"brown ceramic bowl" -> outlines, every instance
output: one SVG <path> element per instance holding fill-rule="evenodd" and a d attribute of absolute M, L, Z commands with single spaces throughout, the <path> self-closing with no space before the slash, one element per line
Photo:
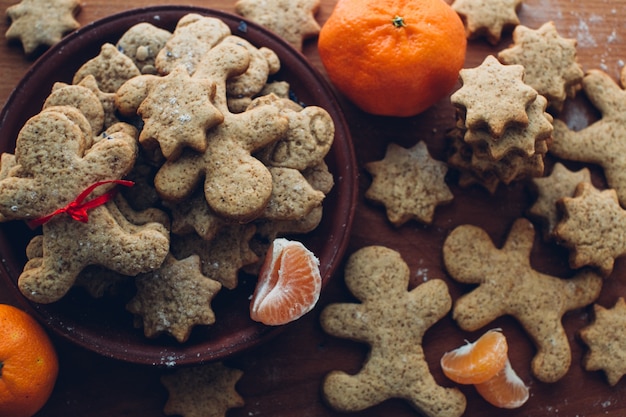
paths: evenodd
<path fill-rule="evenodd" d="M 16 136 L 28 118 L 38 113 L 54 82 L 58 81 L 69 82 L 80 65 L 98 54 L 102 43 L 115 43 L 128 28 L 140 22 L 147 22 L 172 31 L 180 18 L 189 12 L 220 18 L 231 27 L 232 33 L 241 36 L 257 46 L 265 46 L 274 50 L 281 60 L 282 68 L 276 78 L 288 81 L 298 99 L 305 104 L 321 106 L 329 112 L 336 125 L 335 141 L 326 161 L 337 183 L 324 202 L 324 216 L 321 224 L 315 231 L 301 238 L 320 260 L 321 275 L 325 284 L 333 276 L 347 247 L 353 218 L 357 189 L 356 163 L 349 132 L 339 107 L 327 83 L 303 56 L 278 37 L 259 26 L 224 12 L 195 7 L 177 6 L 165 6 L 136 9 L 111 16 L 90 24 L 69 35 L 39 58 L 12 92 L 0 116 L 0 152 L 14 152 Z M 180 344 L 167 335 L 152 340 L 145 337 L 142 330 L 134 328 L 132 316 L 124 308 L 125 300 L 111 298 L 93 299 L 80 289 L 73 289 L 58 302 L 43 305 L 30 302 L 18 291 L 16 283 L 25 263 L 25 246 L 34 233 L 20 221 L 0 224 L 0 276 L 11 283 L 18 297 L 31 312 L 54 332 L 79 345 L 106 356 L 135 363 L 161 365 L 187 364 L 220 359 L 258 344 L 280 330 L 276 327 L 266 327 L 249 319 L 249 299 L 255 284 L 254 279 L 244 279 L 235 291 L 221 291 L 212 304 L 218 321 L 212 326 L 197 326 L 186 343 Z"/>

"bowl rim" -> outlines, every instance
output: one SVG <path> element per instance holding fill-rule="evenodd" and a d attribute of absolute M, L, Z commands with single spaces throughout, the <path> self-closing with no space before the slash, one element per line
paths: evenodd
<path fill-rule="evenodd" d="M 242 36 L 254 44 L 256 39 L 260 38 L 285 51 L 293 65 L 300 67 L 314 80 L 318 90 L 315 94 L 322 94 L 328 101 L 326 109 L 335 120 L 335 139 L 331 153 L 339 148 L 347 166 L 341 166 L 342 178 L 335 178 L 335 185 L 331 193 L 342 196 L 337 201 L 337 212 L 345 213 L 340 222 L 333 220 L 333 235 L 323 240 L 335 244 L 330 248 L 324 247 L 325 271 L 321 272 L 325 278 L 324 285 L 336 273 L 349 244 L 358 193 L 358 173 L 355 154 L 349 129 L 332 86 L 302 53 L 294 48 L 286 41 L 260 25 L 228 12 L 199 6 L 164 5 L 135 8 L 109 15 L 89 23 L 64 37 L 61 41 L 44 52 L 29 68 L 8 97 L 0 113 L 0 145 L 11 139 L 2 134 L 9 118 L 13 126 L 21 127 L 32 114 L 15 115 L 16 109 L 28 107 L 28 98 L 23 95 L 28 83 L 46 71 L 46 66 L 51 61 L 85 47 L 80 47 L 93 38 L 101 39 L 102 44 L 115 33 L 118 37 L 134 23 L 147 22 L 158 24 L 161 15 L 181 16 L 192 13 L 219 18 L 236 30 L 232 34 Z M 179 344 L 159 345 L 146 338 L 146 344 L 141 346 L 109 343 L 98 334 L 82 333 L 64 323 L 49 312 L 47 306 L 34 303 L 26 299 L 17 288 L 16 281 L 21 271 L 16 263 L 6 258 L 3 252 L 0 273 L 14 290 L 18 303 L 33 315 L 55 334 L 79 346 L 104 356 L 132 363 L 164 366 L 185 365 L 222 359 L 258 345 L 279 333 L 290 325 L 275 327 L 254 324 L 249 332 L 233 338 L 232 343 L 215 350 L 208 350 L 195 345 Z M 6 242 L 0 242 L 1 249 Z M 120 25 L 127 25 L 121 30 Z"/>

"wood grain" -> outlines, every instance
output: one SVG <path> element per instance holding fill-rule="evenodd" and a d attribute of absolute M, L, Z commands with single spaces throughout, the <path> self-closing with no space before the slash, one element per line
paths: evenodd
<path fill-rule="evenodd" d="M 334 368 L 356 373 L 367 356 L 367 347 L 360 343 L 333 338 L 323 333 L 318 324 L 319 309 L 331 302 L 351 300 L 339 272 L 323 295 L 318 308 L 266 344 L 231 359 L 227 362 L 245 371 L 237 388 L 247 403 L 243 408 L 231 410 L 228 416 L 319 417 L 344 415 L 328 408 L 320 398 L 320 384 L 325 374 Z M 358 205 L 349 252 L 370 244 L 381 244 L 399 250 L 412 270 L 411 286 L 432 278 L 445 278 L 455 299 L 466 289 L 450 280 L 443 269 L 440 250 L 447 233 L 457 225 L 469 223 L 484 227 L 497 245 L 502 243 L 513 220 L 524 215 L 532 198 L 525 184 L 500 187 L 493 196 L 478 188 L 462 189 L 451 183 L 455 198 L 453 203 L 437 210 L 434 223 L 428 226 L 412 223 L 396 229 L 386 221 L 382 208 L 364 201 L 363 194 L 372 179 L 360 168 Z M 124 363 L 101 357 L 56 339 L 62 368 L 53 396 L 37 417 L 162 416 L 167 394 L 158 377 L 169 370 Z M 530 375 L 529 364 L 534 352 L 533 344 L 515 321 L 505 317 L 494 322 L 492 326 L 504 328 L 510 341 L 511 357 L 521 377 L 530 385 L 531 399 L 522 409 L 507 411 L 496 410 L 477 397 L 471 386 L 462 388 L 468 399 L 467 416 L 581 416 L 590 417 L 626 415 L 626 381 L 610 388 L 600 372 L 589 373 L 582 369 L 581 360 L 586 348 L 576 336 L 576 330 L 590 322 L 589 309 L 570 312 L 563 319 L 572 346 L 573 362 L 567 376 L 555 384 L 542 384 Z M 626 58 L 626 0 L 525 0 L 519 12 L 522 23 L 534 28 L 551 19 L 562 36 L 577 39 L 579 61 L 585 69 L 601 68 L 617 79 Z M 444 132 L 454 123 L 454 110 L 446 99 L 421 115 L 404 119 L 374 117 L 361 113 L 344 100 L 340 99 L 352 132 L 359 165 L 382 158 L 387 143 L 391 141 L 407 146 L 424 139 L 435 157 L 444 158 Z M 159 1 L 85 0 L 78 18 L 82 25 L 128 8 L 162 4 L 181 4 L 203 6 L 233 12 L 234 0 L 184 1 Z M 427 332 L 423 344 L 433 374 L 441 384 L 451 386 L 438 368 L 440 354 L 477 335 L 462 333 L 448 316 Z M 0 103 L 4 103 L 16 84 L 33 62 L 24 57 L 18 45 L 0 42 Z M 537 240 L 532 256 L 533 266 L 552 274 L 567 274 L 566 252 Z M 624 261 L 619 259 L 613 274 L 607 279 L 599 302 L 608 307 L 626 293 Z M 414 416 L 419 414 L 401 400 L 391 400 L 354 415 L 361 417 L 388 416 Z M 581 128 L 594 120 L 595 112 L 581 99 L 568 104 L 561 115 L 572 127 Z M 481 41 L 470 42 L 466 67 L 478 66 L 487 54 L 495 53 L 511 42 L 507 35 L 498 46 L 492 47 Z M 323 72 L 314 41 L 306 42 L 304 52 L 314 65 Z M 331 12 L 335 0 L 322 0 L 318 19 L 322 24 Z M 16 300 L 6 292 L 5 284 L 0 283 L 0 302 L 16 304 Z M 16 1 L 0 1 L 0 9 L 4 10 Z M 2 20 L 0 30 L 5 33 L 9 21 Z M 602 180 L 597 168 L 593 167 L 598 182 Z"/>

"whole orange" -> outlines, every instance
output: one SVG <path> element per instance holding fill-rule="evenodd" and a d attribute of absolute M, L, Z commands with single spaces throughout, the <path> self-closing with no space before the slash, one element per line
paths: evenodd
<path fill-rule="evenodd" d="M 459 71 L 464 65 L 467 43 L 463 22 L 456 12 L 443 0 L 339 0 L 328 19 L 323 25 L 319 34 L 318 47 L 321 60 L 331 81 L 339 91 L 365 112 L 378 115 L 407 117 L 419 114 L 447 95 L 458 81 Z"/>
<path fill-rule="evenodd" d="M 18 308 L 4 304 L 0 304 L 0 417 L 30 417 L 43 407 L 51 395 L 58 373 L 58 358 L 54 347 L 46 332 L 33 317 Z"/>

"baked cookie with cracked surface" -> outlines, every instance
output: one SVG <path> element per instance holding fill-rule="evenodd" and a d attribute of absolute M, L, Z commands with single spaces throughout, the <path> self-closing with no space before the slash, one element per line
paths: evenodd
<path fill-rule="evenodd" d="M 429 224 L 433 221 L 435 209 L 439 205 L 451 202 L 454 196 L 445 182 L 445 177 L 449 168 L 445 163 L 432 158 L 425 143 L 421 141 L 409 149 L 405 148 L 393 143 L 388 144 L 385 156 L 382 160 L 365 163 L 365 168 L 372 175 L 373 180 L 365 194 L 367 199 L 385 206 L 387 217 L 397 227 L 412 219 Z"/>
<path fill-rule="evenodd" d="M 74 18 L 80 10 L 80 0 L 22 0 L 21 2 L 7 8 L 6 16 L 12 21 L 4 36 L 9 40 L 19 40 L 26 55 L 32 55 L 41 47 L 49 47 L 55 45 L 68 33 L 80 27 L 79 22 Z"/>
<path fill-rule="evenodd" d="M 523 0 L 456 0 L 450 5 L 461 17 L 465 26 L 468 39 L 484 37 L 493 45 L 497 45 L 500 41 L 503 32 L 517 26 L 520 22 L 517 12 Z"/>
<path fill-rule="evenodd" d="M 513 32 L 513 45 L 499 52 L 498 59 L 506 65 L 522 65 L 525 70 L 525 82 L 548 99 L 549 106 L 555 110 L 560 111 L 566 98 L 575 96 L 578 90 L 584 74 L 581 66 L 577 61 L 577 43 L 576 39 L 565 38 L 560 36 L 553 22 L 546 22 L 539 29 L 535 30 L 519 24 Z"/>

